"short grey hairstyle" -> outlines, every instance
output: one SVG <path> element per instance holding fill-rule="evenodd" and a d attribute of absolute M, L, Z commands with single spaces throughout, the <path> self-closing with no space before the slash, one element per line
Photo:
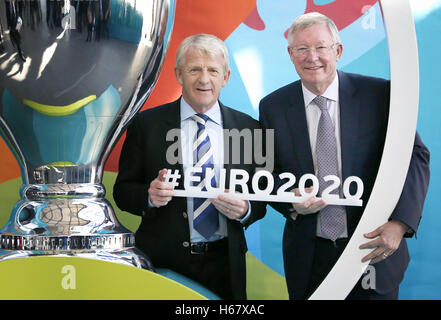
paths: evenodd
<path fill-rule="evenodd" d="M 175 68 L 180 69 L 180 68 L 184 62 L 184 58 L 186 54 L 190 48 L 196 49 L 200 54 L 208 54 L 212 56 L 221 55 L 224 60 L 224 71 L 227 72 L 229 71 L 229 56 L 227 48 L 225 44 L 222 40 L 217 37 L 213 35 L 201 33 L 187 37 L 181 43 L 177 51 L 176 58 L 176 63 Z"/>
<path fill-rule="evenodd" d="M 326 23 L 333 39 L 333 43 L 341 43 L 339 34 L 338 29 L 335 24 L 331 19 L 324 15 L 317 12 L 309 12 L 311 13 L 304 14 L 296 18 L 292 24 L 288 32 L 287 39 L 290 45 L 294 39 L 294 31 L 307 28 L 319 23 Z"/>

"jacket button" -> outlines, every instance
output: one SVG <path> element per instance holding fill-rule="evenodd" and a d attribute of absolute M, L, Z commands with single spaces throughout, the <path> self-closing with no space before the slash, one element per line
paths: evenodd
<path fill-rule="evenodd" d="M 183 212 L 183 216 L 186 220 L 188 218 L 188 214 L 185 212 Z"/>
<path fill-rule="evenodd" d="M 187 248 L 188 246 L 189 248 L 189 242 L 185 241 L 182 243 L 183 247 Z"/>

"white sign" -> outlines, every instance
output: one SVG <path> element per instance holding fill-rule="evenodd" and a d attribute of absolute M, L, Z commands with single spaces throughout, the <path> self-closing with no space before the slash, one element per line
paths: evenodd
<path fill-rule="evenodd" d="M 174 189 L 174 196 L 179 197 L 206 198 L 215 198 L 222 194 L 233 196 L 241 200 L 276 202 L 301 203 L 318 194 L 319 190 L 319 180 L 315 175 L 307 174 L 301 176 L 298 185 L 300 196 L 296 196 L 293 191 L 286 191 L 293 189 L 296 182 L 296 177 L 291 173 L 282 173 L 277 176 L 282 180 L 287 179 L 277 190 L 274 195 L 273 191 L 274 187 L 274 175 L 268 171 L 262 170 L 257 171 L 253 176 L 251 182 L 252 191 L 248 189 L 248 183 L 250 178 L 248 172 L 242 169 L 231 169 L 230 174 L 229 191 L 225 193 L 226 177 L 226 169 L 221 169 L 220 174 L 219 181 L 216 188 L 204 183 L 204 181 L 211 181 L 214 176 L 214 169 L 207 168 L 205 172 L 205 179 L 201 184 L 201 177 L 197 175 L 202 172 L 202 167 L 190 167 L 185 170 L 184 190 Z M 362 202 L 361 198 L 364 188 L 362 180 L 352 175 L 344 180 L 342 189 L 343 197 L 341 199 L 338 193 L 331 193 L 335 190 L 338 190 L 341 184 L 340 178 L 334 175 L 330 175 L 323 178 L 326 182 L 331 181 L 332 183 L 322 191 L 321 197 L 317 200 L 323 199 L 329 205 L 356 206 L 362 206 Z M 164 176 L 165 182 L 175 187 L 179 185 L 178 181 L 183 177 L 178 170 L 171 171 L 169 168 Z M 356 183 L 356 194 L 350 194 L 350 184 Z M 307 193 L 306 186 L 308 181 L 312 182 L 311 190 Z M 261 179 L 265 180 L 265 189 L 261 190 Z M 240 193 L 236 192 L 237 186 L 242 190 Z"/>

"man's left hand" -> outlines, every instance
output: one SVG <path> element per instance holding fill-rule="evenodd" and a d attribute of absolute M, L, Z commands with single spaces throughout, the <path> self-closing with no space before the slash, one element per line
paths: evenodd
<path fill-rule="evenodd" d="M 394 253 L 398 248 L 405 232 L 408 230 L 408 226 L 402 222 L 397 220 L 392 220 L 379 227 L 375 230 L 371 232 L 364 235 L 367 239 L 375 239 L 371 241 L 361 245 L 359 249 L 375 249 L 369 254 L 362 258 L 362 262 L 370 260 L 370 264 L 374 264 L 381 261 L 385 259 Z"/>
<path fill-rule="evenodd" d="M 212 202 L 216 209 L 230 219 L 235 220 L 240 220 L 245 216 L 249 209 L 249 205 L 248 201 L 235 198 L 233 196 L 225 195 L 220 195 L 212 201 Z"/>

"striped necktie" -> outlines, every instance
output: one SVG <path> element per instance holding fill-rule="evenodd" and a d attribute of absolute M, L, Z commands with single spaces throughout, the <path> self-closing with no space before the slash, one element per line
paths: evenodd
<path fill-rule="evenodd" d="M 200 184 L 202 192 L 207 190 L 205 186 L 207 182 L 205 172 L 207 168 L 214 169 L 213 152 L 208 134 L 205 125 L 209 118 L 209 117 L 204 114 L 195 114 L 192 118 L 197 124 L 198 128 L 196 138 L 193 144 L 193 151 L 194 167 L 202 167 L 202 172 L 194 175 L 200 177 Z M 197 198 L 193 198 L 194 207 L 193 224 L 194 229 L 207 239 L 209 239 L 219 227 L 219 223 L 218 212 L 212 203 L 211 199 Z M 216 186 L 214 174 L 209 183 L 214 187 Z"/>

